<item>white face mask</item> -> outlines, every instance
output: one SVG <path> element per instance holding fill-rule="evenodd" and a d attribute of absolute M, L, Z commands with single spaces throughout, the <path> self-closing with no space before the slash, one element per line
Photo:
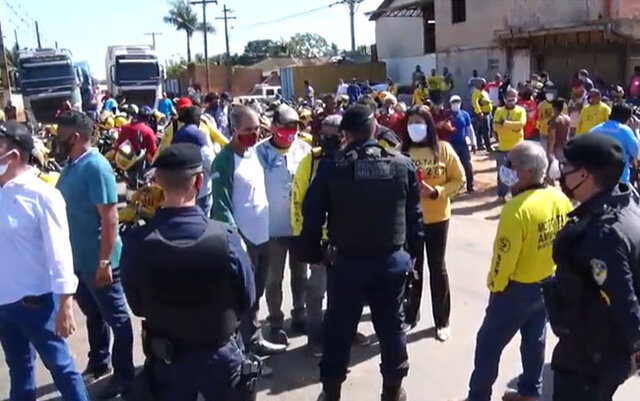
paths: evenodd
<path fill-rule="evenodd" d="M 499 171 L 499 177 L 501 182 L 505 185 L 511 188 L 517 184 L 519 180 L 518 176 L 516 171 L 507 167 L 502 164 Z"/>
<path fill-rule="evenodd" d="M 0 176 L 3 176 L 6 172 L 9 166 L 9 163 L 4 163 L 6 164 L 0 164 Z M 15 150 L 12 150 L 2 156 L 0 156 L 0 160 L 2 160 L 9 156 L 11 154 L 15 152 Z"/>
<path fill-rule="evenodd" d="M 451 105 L 451 109 L 453 112 L 457 112 L 460 111 L 461 107 L 461 104 L 459 103 L 452 103 Z"/>
<path fill-rule="evenodd" d="M 410 139 L 415 143 L 419 143 L 423 142 L 426 138 L 427 134 L 427 125 L 423 123 L 415 123 L 413 124 L 409 124 L 407 128 Z"/>
<path fill-rule="evenodd" d="M 546 100 L 550 102 L 554 100 L 555 99 L 555 95 L 551 93 L 549 93 L 545 94 L 545 96 Z"/>

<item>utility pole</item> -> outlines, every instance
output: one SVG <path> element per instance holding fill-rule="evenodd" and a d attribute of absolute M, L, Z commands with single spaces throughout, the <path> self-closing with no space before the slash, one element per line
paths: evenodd
<path fill-rule="evenodd" d="M 145 36 L 152 36 L 152 49 L 155 50 L 156 48 L 156 36 L 159 36 L 163 34 L 160 32 L 151 32 L 149 33 L 144 33 Z"/>
<path fill-rule="evenodd" d="M 39 28 L 38 22 L 36 20 L 35 25 L 37 40 L 38 47 L 40 50 L 41 46 L 41 40 Z"/>
<path fill-rule="evenodd" d="M 18 38 L 17 31 L 18 30 L 14 29 L 14 33 L 16 48 L 19 49 L 20 49 Z"/>
<path fill-rule="evenodd" d="M 11 88 L 9 78 L 8 68 L 4 43 L 4 36 L 3 38 L 1 23 L 0 26 L 0 73 L 2 77 L 3 101 L 3 107 L 7 100 L 10 100 L 11 96 Z"/>
<path fill-rule="evenodd" d="M 202 5 L 203 19 L 203 24 L 204 46 L 204 52 L 206 73 L 207 91 L 208 93 L 210 90 L 210 79 L 209 62 L 208 53 L 207 30 L 206 7 L 207 4 L 217 4 L 217 0 L 201 0 L 197 1 L 191 0 L 190 4 L 195 5 L 200 4 Z"/>
<path fill-rule="evenodd" d="M 55 48 L 58 49 L 59 48 L 58 45 L 58 41 L 55 41 Z"/>
<path fill-rule="evenodd" d="M 225 3 L 223 9 L 223 13 L 224 17 L 215 18 L 219 20 L 224 20 L 225 32 L 226 54 L 227 63 L 230 63 L 230 50 L 229 41 L 228 24 L 228 20 L 232 19 L 230 20 L 236 19 L 236 17 L 232 17 L 227 14 L 234 12 L 231 9 L 227 8 Z"/>
<path fill-rule="evenodd" d="M 349 8 L 350 19 L 351 41 L 351 50 L 354 54 L 356 50 L 355 31 L 355 18 L 356 6 L 365 0 L 343 0 L 343 3 L 347 4 Z"/>

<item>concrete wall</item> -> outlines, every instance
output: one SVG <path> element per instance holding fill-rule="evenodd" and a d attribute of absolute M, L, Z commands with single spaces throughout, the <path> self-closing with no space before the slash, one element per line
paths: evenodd
<path fill-rule="evenodd" d="M 466 22 L 452 24 L 451 0 L 435 0 L 436 35 L 436 52 L 463 47 L 483 47 L 490 46 L 493 42 L 495 30 L 504 28 L 506 19 L 506 4 L 515 0 L 466 0 Z M 556 0 L 547 0 L 551 3 Z"/>
<path fill-rule="evenodd" d="M 381 17 L 376 22 L 376 42 L 379 58 L 382 59 L 419 56 L 424 54 L 424 26 L 422 17 Z"/>
<path fill-rule="evenodd" d="M 538 0 L 510 0 L 510 10 L 507 16 L 507 25 L 513 27 L 521 27 L 527 29 L 532 29 L 559 26 L 565 26 L 597 20 L 600 16 L 605 17 L 607 13 L 606 8 L 606 4 L 607 0 L 564 0 L 560 1 Z"/>
<path fill-rule="evenodd" d="M 428 72 L 433 68 L 436 68 L 436 54 L 428 54 L 416 57 L 392 58 L 388 58 L 383 60 L 386 64 L 387 72 L 387 76 L 392 78 L 398 85 L 410 85 L 412 82 L 412 75 L 415 70 L 416 65 L 420 65 L 423 71 Z"/>
<path fill-rule="evenodd" d="M 612 16 L 615 18 L 627 18 L 640 19 L 640 1 L 636 0 L 612 0 Z"/>
<path fill-rule="evenodd" d="M 354 77 L 360 81 L 369 80 L 373 83 L 374 82 L 380 83 L 386 81 L 386 67 L 385 63 L 367 63 L 365 64 L 349 64 L 329 65 L 301 67 L 292 67 L 293 85 L 295 96 L 299 97 L 303 95 L 304 91 L 303 84 L 305 80 L 309 80 L 314 88 L 316 96 L 325 93 L 335 92 L 336 87 L 339 79 L 349 82 Z"/>
<path fill-rule="evenodd" d="M 227 72 L 227 68 L 223 66 L 209 66 L 210 81 L 211 85 L 208 89 L 206 86 L 207 80 L 205 66 L 192 64 L 186 70 L 181 73 L 180 80 L 181 91 L 185 92 L 189 86 L 200 85 L 203 92 L 222 92 L 230 89 L 231 94 L 235 96 L 248 94 L 253 89 L 255 85 L 262 82 L 262 70 L 258 69 L 244 68 L 233 68 L 230 75 Z"/>

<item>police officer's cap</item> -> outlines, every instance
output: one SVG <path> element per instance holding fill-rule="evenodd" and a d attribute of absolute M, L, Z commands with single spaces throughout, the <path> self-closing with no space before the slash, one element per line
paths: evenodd
<path fill-rule="evenodd" d="M 347 109 L 342 118 L 340 126 L 340 130 L 350 131 L 354 130 L 361 129 L 363 125 L 367 122 L 372 119 L 373 115 L 372 111 L 368 106 L 361 104 L 356 104 Z"/>
<path fill-rule="evenodd" d="M 152 166 L 159 169 L 178 171 L 183 170 L 192 170 L 197 173 L 202 171 L 202 157 L 199 146 L 189 143 L 180 143 L 171 145 L 162 151 Z"/>
<path fill-rule="evenodd" d="M 568 142 L 564 147 L 564 154 L 568 163 L 577 168 L 584 168 L 591 171 L 616 165 L 620 166 L 621 172 L 624 165 L 624 156 L 623 151 L 619 143 L 615 140 L 607 136 L 596 133 L 589 133 L 577 137 Z"/>
<path fill-rule="evenodd" d="M 13 121 L 6 122 L 0 122 L 0 137 L 4 137 L 10 140 L 22 150 L 28 153 L 32 151 L 34 147 L 34 143 L 32 135 L 28 128 L 23 124 Z"/>

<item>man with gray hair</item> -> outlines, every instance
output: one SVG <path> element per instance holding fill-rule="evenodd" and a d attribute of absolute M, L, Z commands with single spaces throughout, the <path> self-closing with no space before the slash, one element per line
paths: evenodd
<path fill-rule="evenodd" d="M 502 399 L 509 401 L 536 401 L 541 395 L 542 375 L 545 351 L 546 314 L 542 296 L 542 283 L 551 277 L 555 268 L 552 256 L 552 244 L 557 232 L 563 227 L 572 208 L 571 202 L 559 189 L 545 186 L 545 175 L 548 165 L 545 150 L 536 143 L 525 141 L 514 146 L 507 155 L 505 164 L 500 169 L 500 180 L 511 189 L 513 197 L 503 208 L 494 244 L 493 256 L 487 282 L 490 295 L 485 317 L 477 336 L 474 370 L 471 376 L 467 401 L 490 401 L 492 388 L 497 376 L 501 353 L 517 332 L 521 333 L 521 351 L 523 374 L 519 377 L 516 391 L 507 391 Z"/>

